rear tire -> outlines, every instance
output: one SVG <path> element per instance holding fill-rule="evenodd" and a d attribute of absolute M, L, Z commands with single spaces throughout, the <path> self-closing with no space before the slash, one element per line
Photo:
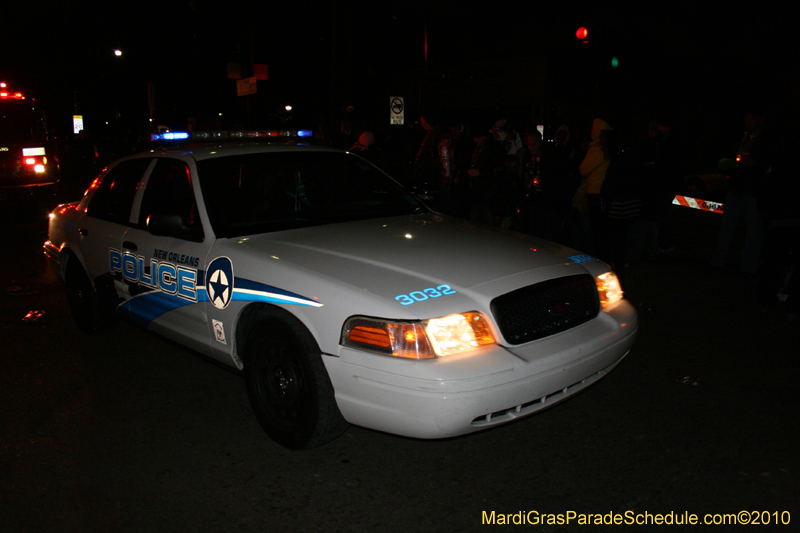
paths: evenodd
<path fill-rule="evenodd" d="M 313 448 L 331 441 L 343 433 L 348 427 L 337 406 L 332 385 L 321 358 L 321 352 L 315 340 L 302 323 L 290 314 L 278 308 L 263 308 L 251 323 L 245 341 L 245 364 L 244 371 L 249 399 L 257 419 L 268 436 L 281 445 L 292 450 Z"/>

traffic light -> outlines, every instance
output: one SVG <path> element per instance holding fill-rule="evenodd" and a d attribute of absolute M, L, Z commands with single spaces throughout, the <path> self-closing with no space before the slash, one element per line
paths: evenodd
<path fill-rule="evenodd" d="M 575 34 L 577 39 L 578 39 L 584 42 L 584 43 L 588 43 L 588 29 L 582 26 L 578 28 Z"/>

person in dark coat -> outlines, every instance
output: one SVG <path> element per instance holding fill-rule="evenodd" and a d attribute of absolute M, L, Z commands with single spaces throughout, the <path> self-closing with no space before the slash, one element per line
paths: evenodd
<path fill-rule="evenodd" d="M 741 141 L 735 166 L 727 170 L 729 177 L 729 191 L 725 199 L 723 217 L 714 251 L 710 263 L 712 268 L 723 268 L 731 242 L 740 218 L 744 218 L 746 231 L 744 248 L 741 259 L 741 271 L 750 276 L 757 276 L 760 258 L 762 235 L 762 219 L 758 204 L 759 197 L 772 176 L 773 166 L 778 158 L 782 144 L 781 140 L 766 127 L 766 116 L 761 113 L 750 113 L 745 116 L 745 134 Z"/>

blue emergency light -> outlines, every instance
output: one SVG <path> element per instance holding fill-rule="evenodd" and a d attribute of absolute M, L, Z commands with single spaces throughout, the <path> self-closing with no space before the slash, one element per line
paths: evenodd
<path fill-rule="evenodd" d="M 189 138 L 189 133 L 185 132 L 169 132 L 163 134 L 163 140 L 181 140 Z"/>
<path fill-rule="evenodd" d="M 167 132 L 159 134 L 151 134 L 151 141 L 170 140 L 184 140 L 189 138 L 190 134 L 186 132 Z"/>

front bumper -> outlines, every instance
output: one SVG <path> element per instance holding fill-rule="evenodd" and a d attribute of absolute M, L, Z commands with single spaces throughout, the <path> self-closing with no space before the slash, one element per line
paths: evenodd
<path fill-rule="evenodd" d="M 457 356 L 427 361 L 410 361 L 367 354 L 343 348 L 338 357 L 323 357 L 335 390 L 337 403 L 345 419 L 353 424 L 415 438 L 443 438 L 465 434 L 508 422 L 563 401 L 602 378 L 626 356 L 632 346 L 638 326 L 636 312 L 629 303 L 622 301 L 609 311 L 603 311 L 597 318 L 568 331 L 513 348 L 497 346 Z"/>

